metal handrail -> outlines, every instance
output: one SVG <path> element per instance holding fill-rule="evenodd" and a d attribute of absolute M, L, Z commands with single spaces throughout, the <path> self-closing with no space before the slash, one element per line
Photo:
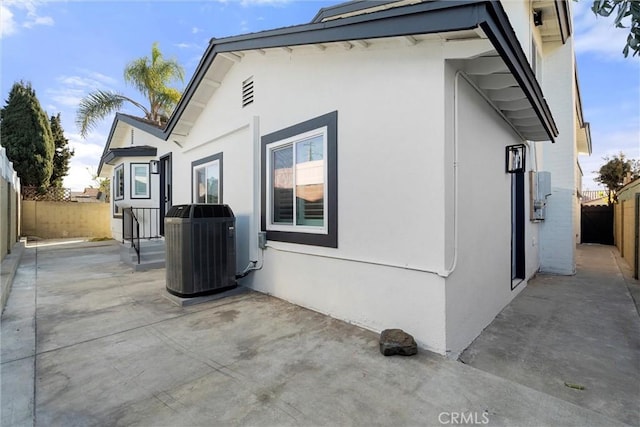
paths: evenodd
<path fill-rule="evenodd" d="M 133 226 L 131 231 L 135 230 L 135 234 L 132 237 L 132 245 L 137 255 L 137 263 L 140 264 L 140 235 L 139 230 L 140 232 L 139 222 L 132 210 L 131 215 L 132 220 L 135 224 L 135 229 Z"/>
<path fill-rule="evenodd" d="M 136 252 L 138 260 L 138 264 L 140 264 L 140 252 L 141 250 L 140 239 L 152 239 L 161 238 L 160 231 L 160 209 L 147 207 L 128 207 L 123 210 L 122 235 L 123 243 L 130 240 L 132 246 Z M 142 228 L 142 234 L 139 232 Z"/>
<path fill-rule="evenodd" d="M 132 207 L 123 209 L 122 233 L 123 243 L 127 240 L 131 240 L 131 244 L 135 251 L 137 255 L 137 261 L 140 265 L 140 225 L 138 219 L 135 214 Z"/>

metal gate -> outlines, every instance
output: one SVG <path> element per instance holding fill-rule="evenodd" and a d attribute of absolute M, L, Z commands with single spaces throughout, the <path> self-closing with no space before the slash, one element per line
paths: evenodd
<path fill-rule="evenodd" d="M 614 234 L 613 236 L 614 227 L 613 223 L 614 215 L 613 205 L 607 206 L 581 206 L 581 231 L 582 243 L 596 243 L 610 245 L 614 245 Z"/>

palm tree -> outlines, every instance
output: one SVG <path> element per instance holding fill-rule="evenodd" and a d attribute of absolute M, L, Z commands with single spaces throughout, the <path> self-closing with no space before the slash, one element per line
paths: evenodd
<path fill-rule="evenodd" d="M 121 108 L 124 103 L 128 102 L 139 108 L 144 114 L 144 118 L 160 125 L 166 123 L 169 115 L 181 97 L 181 91 L 167 86 L 176 79 L 184 83 L 184 70 L 175 59 L 165 60 L 160 52 L 157 42 L 152 45 L 151 57 L 143 57 L 132 61 L 125 67 L 124 74 L 125 82 L 130 84 L 146 97 L 149 103 L 148 107 L 126 96 L 112 91 L 98 90 L 89 94 L 81 100 L 77 113 L 76 122 L 82 136 L 86 137 L 89 131 L 102 119 Z"/>

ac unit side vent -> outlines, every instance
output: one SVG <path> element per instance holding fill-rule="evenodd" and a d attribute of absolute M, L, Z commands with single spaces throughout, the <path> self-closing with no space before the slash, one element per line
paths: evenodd
<path fill-rule="evenodd" d="M 253 103 L 254 101 L 254 85 L 253 76 L 242 82 L 242 106 L 243 108 Z"/>

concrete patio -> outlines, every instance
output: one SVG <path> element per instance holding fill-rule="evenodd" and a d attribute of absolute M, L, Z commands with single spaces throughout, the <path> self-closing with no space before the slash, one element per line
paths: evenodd
<path fill-rule="evenodd" d="M 599 328 L 582 328 L 580 322 L 570 324 L 576 338 L 591 343 L 573 351 L 576 360 L 590 358 L 589 350 L 603 345 L 609 360 L 600 371 L 589 372 L 589 378 L 548 366 L 543 371 L 557 379 L 550 383 L 503 373 L 531 368 L 525 364 L 502 370 L 501 359 L 479 363 L 483 350 L 473 352 L 478 368 L 423 351 L 414 357 L 383 357 L 378 350 L 378 335 L 263 294 L 250 291 L 198 305 L 178 307 L 164 297 L 164 270 L 132 273 L 119 262 L 119 246 L 112 242 L 30 246 L 25 250 L 2 321 L 1 342 L 2 426 L 45 426 L 134 425 L 159 426 L 261 425 L 441 425 L 461 423 L 497 425 L 637 425 L 637 409 L 609 410 L 607 406 L 640 399 L 638 358 L 640 322 L 619 270 L 610 270 L 612 257 L 601 265 L 581 265 L 586 269 L 592 268 L 606 288 L 589 309 L 598 318 L 613 316 Z M 559 381 L 581 382 L 599 400 L 570 398 L 555 389 Z M 528 299 L 525 308 L 540 301 L 528 295 L 556 280 L 582 280 L 580 275 L 570 278 L 544 276 L 534 281 L 513 303 Z M 507 334 L 493 342 L 493 348 L 531 347 Z M 606 307 L 610 295 L 625 310 L 622 318 Z M 541 341 L 535 353 L 546 353 L 545 345 L 562 346 L 561 342 Z M 566 333 L 559 326 L 548 330 L 553 334 Z M 568 363 L 551 358 L 543 363 Z M 514 303 L 503 312 L 508 316 Z"/>

